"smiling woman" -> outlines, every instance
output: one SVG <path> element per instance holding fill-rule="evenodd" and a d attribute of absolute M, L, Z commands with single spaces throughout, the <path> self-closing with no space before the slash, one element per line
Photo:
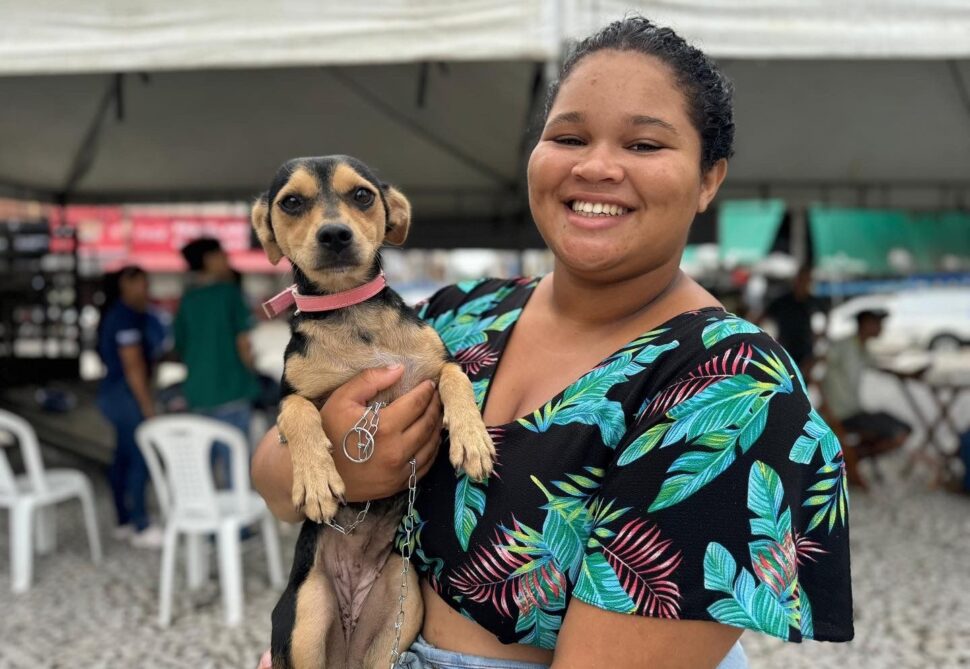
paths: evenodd
<path fill-rule="evenodd" d="M 726 175 L 733 144 L 731 86 L 711 60 L 670 31 L 637 16 L 610 25 L 577 46 L 549 93 L 544 128 L 527 167 L 530 205 L 537 227 L 555 257 L 554 272 L 543 277 L 468 282 L 441 290 L 420 310 L 469 377 L 498 453 L 495 473 L 483 482 L 458 475 L 442 454 L 421 481 L 414 552 L 421 573 L 425 612 L 422 634 L 400 666 L 492 667 L 741 668 L 748 666 L 738 640 L 745 628 L 791 641 L 852 639 L 845 469 L 839 442 L 812 407 L 796 366 L 780 346 L 755 326 L 731 314 L 678 268 L 692 220 L 709 206 Z M 253 475 L 270 502 L 288 492 L 288 457 L 270 434 L 260 447 Z M 376 476 L 343 466 L 349 500 L 374 496 Z M 321 410 L 327 434 L 356 419 L 331 400 Z M 379 435 L 377 447 L 407 455 L 419 445 Z M 419 420 L 429 400 L 413 404 L 404 420 Z"/>

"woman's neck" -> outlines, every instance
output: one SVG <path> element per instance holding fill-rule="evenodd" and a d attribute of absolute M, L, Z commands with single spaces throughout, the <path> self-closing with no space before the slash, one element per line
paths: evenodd
<path fill-rule="evenodd" d="M 660 268 L 653 272 L 613 282 L 598 282 L 588 281 L 556 263 L 554 271 L 548 278 L 548 292 L 550 308 L 558 317 L 574 323 L 579 328 L 592 330 L 604 327 L 611 327 L 637 319 L 665 301 L 688 279 L 677 266 Z"/>

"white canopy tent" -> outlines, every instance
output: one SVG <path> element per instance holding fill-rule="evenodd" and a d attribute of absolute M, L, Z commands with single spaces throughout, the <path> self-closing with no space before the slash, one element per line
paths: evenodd
<path fill-rule="evenodd" d="M 583 35 L 633 9 L 671 26 L 720 60 L 737 85 L 737 152 L 724 193 L 728 196 L 769 195 L 805 202 L 818 199 L 890 206 L 967 206 L 970 202 L 970 4 L 964 0 L 761 0 L 741 4 L 724 0 L 674 0 L 636 3 L 570 0 L 370 0 L 366 3 L 236 0 L 154 2 L 150 0 L 0 0 L 0 193 L 65 201 L 142 201 L 246 198 L 265 188 L 278 163 L 299 154 L 348 153 L 360 157 L 410 194 L 422 226 L 438 245 L 469 244 L 469 235 L 499 246 L 519 246 L 536 240 L 526 221 L 523 166 L 528 151 L 527 130 L 538 109 L 549 64 L 557 62 L 565 39 Z"/>

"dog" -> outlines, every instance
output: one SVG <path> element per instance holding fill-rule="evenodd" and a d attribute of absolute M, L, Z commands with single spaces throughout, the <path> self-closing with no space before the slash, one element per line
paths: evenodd
<path fill-rule="evenodd" d="M 419 319 L 396 292 L 383 285 L 380 256 L 381 244 L 402 245 L 409 231 L 412 206 L 400 191 L 380 181 L 364 163 L 346 155 L 292 159 L 280 167 L 269 189 L 252 205 L 252 227 L 272 264 L 286 257 L 292 264 L 296 294 L 283 292 L 273 300 L 296 301 L 298 309 L 291 321 L 291 338 L 285 352 L 278 425 L 281 440 L 289 449 L 293 466 L 292 503 L 307 516 L 299 536 L 288 584 L 272 614 L 272 661 L 274 669 L 354 669 L 389 666 L 402 578 L 402 558 L 392 553 L 393 540 L 405 509 L 406 493 L 372 502 L 363 522 L 350 535 L 339 532 L 326 523 L 348 527 L 365 507 L 360 504 L 338 504 L 345 490 L 330 453 L 334 445 L 322 427 L 319 410 L 331 392 L 364 369 L 399 363 L 406 368 L 401 380 L 375 399 L 388 403 L 426 379 L 435 379 L 443 407 L 443 422 L 450 434 L 449 460 L 477 480 L 490 475 L 496 453 L 476 405 L 472 386 L 432 328 Z M 416 573 L 410 570 L 400 648 L 407 649 L 420 630 L 424 613 Z M 325 312 L 300 308 L 316 299 L 340 300 L 350 305 Z M 340 449 L 342 435 L 331 435 Z"/>

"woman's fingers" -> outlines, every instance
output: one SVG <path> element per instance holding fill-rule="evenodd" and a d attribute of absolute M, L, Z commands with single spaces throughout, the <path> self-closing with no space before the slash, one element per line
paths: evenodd
<path fill-rule="evenodd" d="M 400 396 L 381 411 L 381 431 L 386 433 L 405 432 L 424 417 L 432 401 L 436 396 L 435 385 L 427 379 L 408 392 Z"/>
<path fill-rule="evenodd" d="M 360 405 L 367 405 L 379 392 L 388 388 L 398 381 L 403 374 L 404 368 L 400 365 L 367 369 L 352 378 L 341 386 L 333 395 L 340 394 L 345 399 Z"/>

